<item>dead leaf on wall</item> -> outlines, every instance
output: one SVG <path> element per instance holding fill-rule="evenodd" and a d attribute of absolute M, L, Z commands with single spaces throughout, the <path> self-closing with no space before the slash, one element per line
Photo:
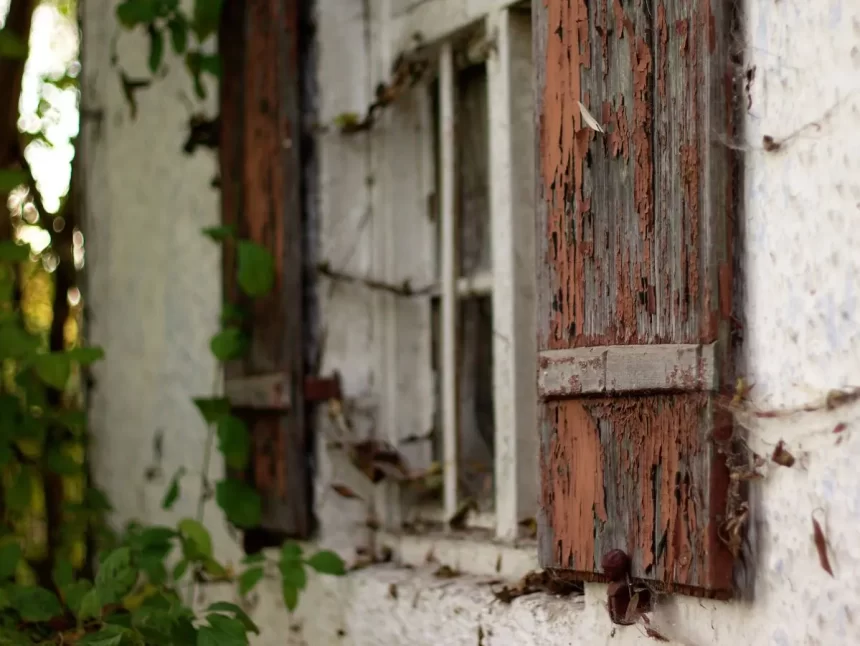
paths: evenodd
<path fill-rule="evenodd" d="M 831 577 L 834 577 L 827 552 L 827 542 L 823 531 L 818 521 L 813 516 L 812 520 L 813 528 L 813 538 L 816 549 L 818 553 L 820 565 Z"/>
<path fill-rule="evenodd" d="M 785 447 L 784 441 L 780 440 L 777 445 L 771 457 L 772 461 L 784 467 L 792 467 L 795 462 L 795 458 Z"/>

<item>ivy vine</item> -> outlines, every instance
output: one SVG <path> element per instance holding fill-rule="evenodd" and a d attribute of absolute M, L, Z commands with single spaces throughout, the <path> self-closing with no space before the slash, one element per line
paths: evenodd
<path fill-rule="evenodd" d="M 264 579 L 277 580 L 287 610 L 294 611 L 310 574 L 345 575 L 344 561 L 328 549 L 307 553 L 299 543 L 287 540 L 277 552 L 247 555 L 237 567 L 219 560 L 203 514 L 206 501 L 212 497 L 229 524 L 242 530 L 257 527 L 261 522 L 262 498 L 252 486 L 229 474 L 213 485 L 207 479 L 214 453 L 222 456 L 228 474 L 245 471 L 251 458 L 251 435 L 244 421 L 232 414 L 229 400 L 216 393 L 193 399 L 208 433 L 199 471 L 201 485 L 195 517 L 184 517 L 173 526 L 130 523 L 119 533 L 109 530 L 110 502 L 102 491 L 86 484 L 86 417 L 79 404 L 87 367 L 103 359 L 103 350 L 73 341 L 63 351 L 52 350 L 45 333 L 29 323 L 22 296 L 36 256 L 27 244 L 5 239 L 0 242 L 0 482 L 2 489 L 0 536 L 0 645 L 44 644 L 240 646 L 259 630 L 241 605 L 219 601 L 198 609 L 196 589 L 211 583 L 234 585 L 239 597 L 245 600 Z M 196 0 L 190 13 L 183 10 L 178 0 L 125 0 L 116 8 L 117 21 L 128 30 L 144 30 L 149 38 L 149 70 L 155 75 L 163 68 L 167 41 L 175 54 L 183 56 L 198 98 L 206 98 L 204 75 L 220 76 L 220 61 L 211 44 L 220 19 L 221 0 Z M 236 285 L 251 299 L 267 296 L 275 284 L 275 263 L 270 251 L 256 242 L 238 237 L 231 227 L 213 227 L 202 232 L 214 241 L 236 245 Z M 49 557 L 32 553 L 32 542 L 22 537 L 45 512 L 45 492 L 55 480 L 65 493 L 58 523 L 50 525 L 78 538 L 69 542 L 53 536 L 39 544 L 52 551 Z M 219 329 L 209 343 L 217 362 L 233 361 L 246 353 L 251 343 L 241 325 L 241 311 L 236 304 L 226 304 Z M 35 187 L 28 169 L 0 169 L 0 192 L 7 193 L 21 186 Z M 182 465 L 170 479 L 161 503 L 164 510 L 171 510 L 182 496 L 182 482 L 193 471 Z M 24 57 L 27 43 L 0 29 L 0 57 Z M 90 568 L 79 536 L 91 535 L 98 560 Z M 49 573 L 40 572 L 38 563 L 50 563 Z"/>

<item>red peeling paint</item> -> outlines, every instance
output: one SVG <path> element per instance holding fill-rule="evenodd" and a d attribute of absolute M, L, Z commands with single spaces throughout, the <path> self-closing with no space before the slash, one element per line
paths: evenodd
<path fill-rule="evenodd" d="M 548 501 L 553 525 L 557 538 L 557 562 L 575 570 L 591 570 L 599 557 L 594 551 L 593 530 L 595 522 L 607 522 L 607 515 L 603 500 L 604 476 L 602 467 L 603 457 L 599 431 L 593 419 L 578 400 L 570 400 L 551 404 L 549 414 L 555 418 L 557 431 L 544 468 L 552 475 L 552 480 L 556 485 L 544 491 L 544 500 Z M 550 480 L 544 479 L 545 484 Z"/>
<path fill-rule="evenodd" d="M 617 0 L 544 0 L 547 35 L 542 52 L 540 136 L 542 215 L 546 268 L 540 276 L 545 304 L 539 341 L 541 350 L 626 344 L 707 343 L 720 339 L 732 305 L 731 246 L 723 238 L 722 201 L 733 194 L 721 185 L 725 162 L 710 144 L 709 124 L 724 124 L 722 109 L 713 105 L 724 80 L 714 85 L 714 69 L 724 69 L 707 57 L 725 49 L 722 8 L 715 14 L 710 0 L 676 3 L 660 0 L 650 4 Z M 632 554 L 634 575 L 661 582 L 667 587 L 702 586 L 723 592 L 730 587 L 725 550 L 715 533 L 727 489 L 724 467 L 705 438 L 714 418 L 710 395 L 703 390 L 704 363 L 667 371 L 666 384 L 685 392 L 671 395 L 626 391 L 613 398 L 582 399 L 583 384 L 569 375 L 550 387 L 565 391 L 543 405 L 545 428 L 542 444 L 542 507 L 552 534 L 541 547 L 542 563 L 592 575 L 604 550 L 620 548 Z M 606 127 L 606 134 L 596 134 L 582 123 L 577 101 L 589 107 Z M 720 375 L 727 377 L 730 363 L 719 357 Z"/>

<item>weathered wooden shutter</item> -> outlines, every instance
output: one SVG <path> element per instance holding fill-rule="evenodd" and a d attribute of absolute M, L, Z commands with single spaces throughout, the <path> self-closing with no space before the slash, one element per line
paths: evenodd
<path fill-rule="evenodd" d="M 302 258 L 302 223 L 300 125 L 299 0 L 225 0 L 220 43 L 222 64 L 220 142 L 223 223 L 236 226 L 239 236 L 260 243 L 273 252 L 276 268 L 275 287 L 268 296 L 250 301 L 241 295 L 236 282 L 236 253 L 232 242 L 224 246 L 224 289 L 227 302 L 240 302 L 250 314 L 244 325 L 252 341 L 246 358 L 226 365 L 225 390 L 237 413 L 249 424 L 253 440 L 253 454 L 249 477 L 264 498 L 263 528 L 298 537 L 307 537 L 311 531 L 309 462 L 304 400 Z"/>
<path fill-rule="evenodd" d="M 718 0 L 543 0 L 534 3 L 538 86 L 539 172 L 538 187 L 539 393 L 541 397 L 542 470 L 540 557 L 543 566 L 573 570 L 585 580 L 600 580 L 600 557 L 611 549 L 622 549 L 632 557 L 632 576 L 656 582 L 663 588 L 724 597 L 731 589 L 732 557 L 718 535 L 726 509 L 729 472 L 712 439 L 730 434 L 731 422 L 714 403 L 717 388 L 731 383 L 730 342 L 732 283 L 733 152 L 718 140 L 732 130 L 732 77 L 729 65 L 729 4 Z"/>

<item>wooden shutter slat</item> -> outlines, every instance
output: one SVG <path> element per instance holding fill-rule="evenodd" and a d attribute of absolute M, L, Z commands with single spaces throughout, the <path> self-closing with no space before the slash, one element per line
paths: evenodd
<path fill-rule="evenodd" d="M 225 298 L 249 310 L 248 320 L 243 325 L 251 340 L 248 354 L 240 360 L 229 362 L 225 368 L 226 392 L 234 400 L 235 413 L 245 420 L 251 429 L 253 444 L 252 464 L 247 475 L 263 496 L 263 528 L 300 538 L 309 536 L 311 528 L 308 446 L 303 392 L 304 358 L 303 264 L 300 133 L 301 115 L 298 33 L 299 0 L 225 0 L 222 21 L 222 55 L 224 70 L 221 86 L 221 116 L 222 204 L 224 222 L 235 225 L 240 238 L 249 239 L 269 249 L 275 261 L 275 285 L 268 295 L 251 300 L 241 294 L 236 283 L 235 245 L 226 244 L 224 259 Z"/>
<path fill-rule="evenodd" d="M 290 387 L 287 375 L 281 372 L 264 375 L 257 375 L 246 377 L 235 377 L 225 380 L 225 394 L 234 408 L 245 408 L 257 410 L 286 411 L 290 408 Z"/>
<path fill-rule="evenodd" d="M 538 384 L 539 396 L 545 399 L 583 395 L 632 392 L 713 390 L 717 385 L 715 362 L 715 344 L 666 344 L 664 345 L 602 346 L 561 350 L 548 350 L 539 353 L 539 371 Z"/>
<path fill-rule="evenodd" d="M 732 228 L 736 155 L 716 140 L 715 132 L 731 133 L 733 87 L 729 56 L 731 17 L 726 4 L 712 0 L 661 0 L 627 3 L 604 0 L 548 0 L 533 4 L 538 91 L 539 172 L 537 194 L 539 365 L 541 460 L 540 563 L 545 567 L 566 569 L 586 580 L 601 579 L 600 558 L 611 549 L 624 549 L 632 558 L 632 575 L 664 588 L 722 597 L 730 593 L 733 557 L 718 536 L 727 512 L 728 470 L 715 442 L 731 436 L 731 418 L 715 404 L 716 390 L 731 386 Z M 582 119 L 580 103 L 601 123 L 606 133 L 598 133 Z"/>

